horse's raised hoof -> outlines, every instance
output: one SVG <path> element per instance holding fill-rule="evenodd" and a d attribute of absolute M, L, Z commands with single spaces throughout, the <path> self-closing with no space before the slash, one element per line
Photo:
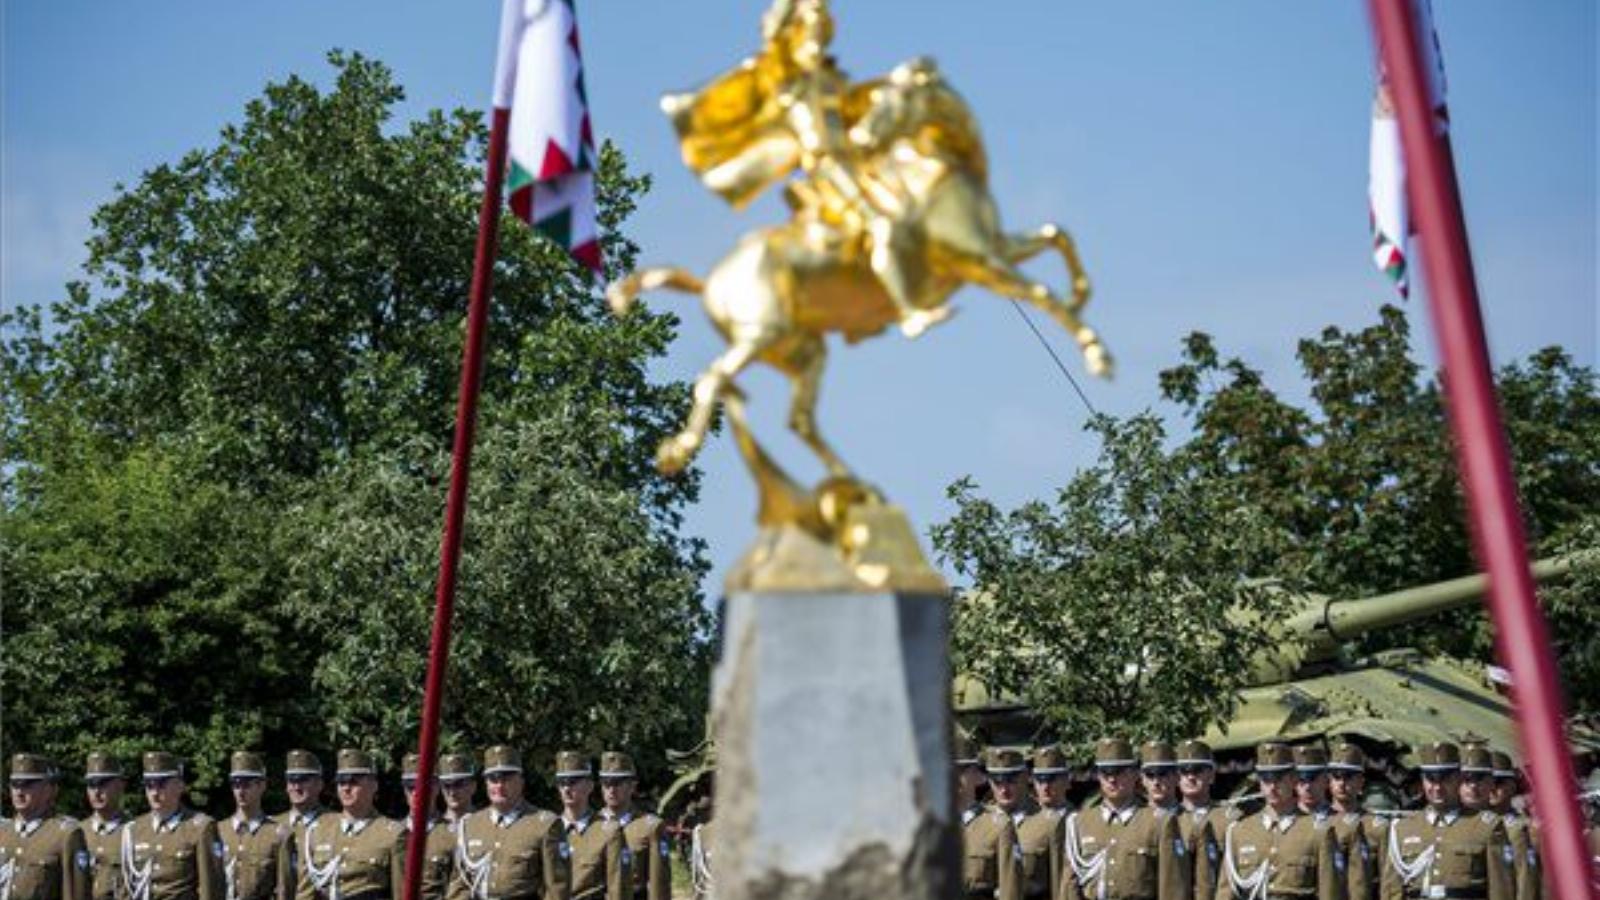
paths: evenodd
<path fill-rule="evenodd" d="M 900 328 L 905 336 L 909 338 L 916 338 L 933 326 L 947 320 L 953 316 L 955 311 L 951 306 L 940 306 L 930 309 L 913 311 L 900 320 Z"/>
<path fill-rule="evenodd" d="M 1114 363 L 1111 356 L 1104 346 L 1097 343 L 1084 349 L 1085 364 L 1090 373 L 1103 379 L 1110 380 L 1114 374 Z"/>
<path fill-rule="evenodd" d="M 699 447 L 699 440 L 688 434 L 681 433 L 663 441 L 657 450 L 656 461 L 658 470 L 664 474 L 673 475 L 680 473 L 688 464 Z"/>

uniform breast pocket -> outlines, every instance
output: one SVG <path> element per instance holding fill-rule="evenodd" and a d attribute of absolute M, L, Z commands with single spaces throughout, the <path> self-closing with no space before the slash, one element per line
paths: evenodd
<path fill-rule="evenodd" d="M 537 849 L 525 849 L 510 854 L 507 867 L 509 875 L 522 880 L 537 871 L 539 860 Z"/>
<path fill-rule="evenodd" d="M 1159 859 L 1157 850 L 1149 847 L 1139 847 L 1125 860 L 1131 869 L 1123 874 L 1128 879 L 1136 894 L 1154 896 L 1157 888 Z"/>
<path fill-rule="evenodd" d="M 1446 846 L 1440 866 L 1441 872 L 1449 881 L 1454 882 L 1465 879 L 1475 883 L 1483 881 L 1486 877 L 1486 867 L 1485 851 L 1482 847 L 1462 846 Z"/>
<path fill-rule="evenodd" d="M 964 881 L 970 885 L 974 884 L 993 885 L 997 883 L 997 873 L 993 855 L 988 853 L 970 853 L 964 856 L 963 875 Z"/>
<path fill-rule="evenodd" d="M 1317 867 L 1314 861 L 1302 858 L 1286 861 L 1282 867 L 1282 886 L 1300 889 L 1317 888 Z"/>

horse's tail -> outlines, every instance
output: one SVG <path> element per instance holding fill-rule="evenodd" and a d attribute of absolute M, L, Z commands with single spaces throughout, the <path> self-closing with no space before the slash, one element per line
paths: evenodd
<path fill-rule="evenodd" d="M 705 286 L 702 280 L 687 270 L 674 267 L 657 267 L 636 271 L 613 283 L 607 288 L 606 295 L 613 313 L 618 316 L 625 315 L 641 292 L 665 288 L 685 293 L 701 294 Z"/>

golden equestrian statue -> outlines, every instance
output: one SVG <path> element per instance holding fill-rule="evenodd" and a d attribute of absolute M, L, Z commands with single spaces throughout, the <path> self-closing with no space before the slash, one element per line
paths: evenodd
<path fill-rule="evenodd" d="M 972 112 L 927 57 L 901 64 L 884 78 L 852 84 L 828 52 L 834 25 L 825 0 L 776 0 L 764 16 L 762 50 L 698 91 L 664 96 L 662 105 L 679 135 L 683 158 L 705 185 L 738 208 L 779 182 L 792 215 L 787 223 L 751 231 L 703 280 L 678 267 L 647 268 L 620 279 L 606 291 L 613 311 L 624 315 L 641 291 L 665 288 L 697 294 L 728 348 L 696 381 L 693 406 L 682 431 L 662 443 L 656 460 L 664 473 L 682 470 L 701 447 L 720 403 L 757 482 L 762 505 L 757 519 L 770 532 L 790 525 L 835 548 L 858 580 L 870 588 L 924 582 L 932 575 L 905 520 L 871 488 L 859 481 L 817 430 L 815 405 L 826 358 L 825 334 L 836 331 L 852 344 L 896 325 L 910 338 L 952 315 L 946 300 L 962 284 L 977 284 L 1040 308 L 1074 336 L 1092 373 L 1109 378 L 1113 361 L 1097 335 L 1079 316 L 1090 295 L 1089 282 L 1069 234 L 1053 223 L 1015 235 L 1004 232 L 988 186 L 985 150 Z M 750 434 L 734 377 L 756 360 L 780 370 L 793 386 L 789 426 L 821 459 L 830 476 L 814 490 L 804 490 L 778 468 Z M 1016 265 L 1052 247 L 1060 253 L 1071 275 L 1070 299 L 1021 273 Z"/>

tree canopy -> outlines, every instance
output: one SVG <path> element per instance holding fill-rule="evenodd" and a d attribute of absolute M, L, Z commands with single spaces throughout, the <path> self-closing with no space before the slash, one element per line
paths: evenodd
<path fill-rule="evenodd" d="M 431 111 L 407 123 L 393 118 L 404 93 L 382 63 L 335 51 L 327 89 L 295 76 L 269 86 L 209 145 L 147 172 L 96 211 L 83 274 L 55 304 L 18 307 L 4 318 L 4 499 L 0 549 L 7 590 L 0 676 L 8 690 L 4 742 L 72 758 L 91 748 L 169 747 L 194 759 L 202 788 L 216 784 L 228 749 L 356 745 L 395 755 L 415 742 L 487 131 L 475 111 Z M 699 586 L 706 567 L 701 541 L 680 534 L 681 510 L 698 495 L 698 479 L 657 476 L 651 454 L 686 406 L 687 386 L 650 380 L 645 367 L 673 338 L 675 319 L 646 311 L 615 321 L 581 268 L 522 226 L 502 227 L 445 718 L 447 743 L 468 748 L 509 741 L 529 753 L 532 771 L 558 746 L 626 746 L 653 767 L 665 746 L 699 740 L 709 623 Z M 629 268 L 637 252 L 622 228 L 648 184 L 607 144 L 597 178 L 605 255 L 614 273 Z"/>
<path fill-rule="evenodd" d="M 1227 712 L 1246 676 L 1244 656 L 1268 637 L 1263 627 L 1278 610 L 1264 583 L 1353 599 L 1467 574 L 1474 569 L 1440 386 L 1411 356 L 1409 324 L 1401 309 L 1385 305 L 1373 325 L 1353 331 L 1331 328 L 1299 343 L 1297 357 L 1309 390 L 1305 406 L 1284 400 L 1248 362 L 1221 356 L 1212 337 L 1197 332 L 1185 339 L 1181 363 L 1159 374 L 1162 397 L 1177 408 L 1179 439 L 1151 412 L 1123 420 L 1097 418 L 1089 428 L 1101 441 L 1100 460 L 1046 501 L 1000 511 L 966 479 L 951 487 L 958 513 L 932 532 L 938 553 L 975 589 L 956 611 L 955 663 L 994 689 L 1024 697 L 1073 743 L 1090 740 L 1108 726 L 1166 738 L 1195 733 Z M 1555 347 L 1502 368 L 1497 381 L 1533 551 L 1541 556 L 1600 547 L 1600 388 L 1594 372 Z M 1600 713 L 1600 564 L 1591 558 L 1567 582 L 1540 590 L 1572 708 L 1578 713 Z M 1399 645 L 1484 660 L 1492 659 L 1492 633 L 1482 613 L 1465 610 L 1365 638 L 1368 651 Z"/>

